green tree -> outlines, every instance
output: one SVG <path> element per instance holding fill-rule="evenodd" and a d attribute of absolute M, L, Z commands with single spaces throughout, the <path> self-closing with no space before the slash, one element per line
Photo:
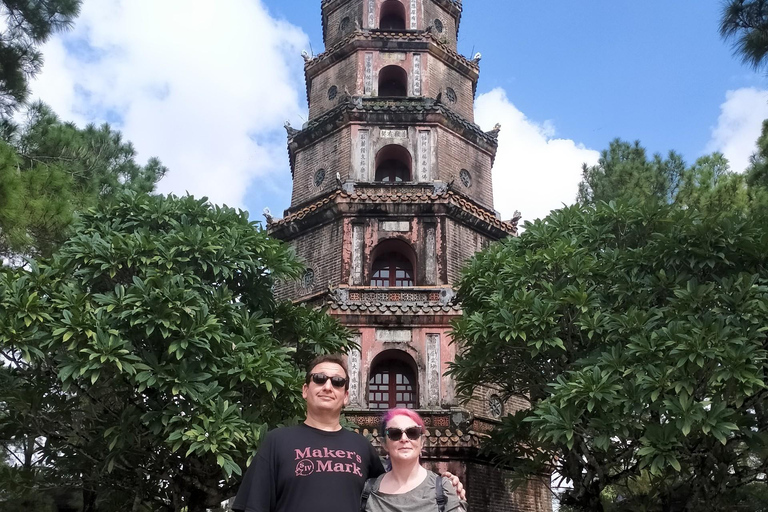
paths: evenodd
<path fill-rule="evenodd" d="M 734 53 L 740 56 L 744 63 L 755 69 L 761 69 L 765 65 L 768 54 L 768 0 L 728 0 L 724 2 L 720 26 L 720 33 L 723 38 L 733 42 Z"/>
<path fill-rule="evenodd" d="M 680 156 L 672 151 L 666 160 L 657 154 L 649 161 L 646 151 L 637 140 L 631 144 L 616 138 L 610 144 L 609 148 L 603 151 L 598 162 L 595 166 L 584 165 L 582 172 L 583 178 L 580 184 L 577 199 L 580 204 L 595 204 L 601 201 L 622 200 L 651 201 L 670 201 L 675 197 L 685 165 Z"/>
<path fill-rule="evenodd" d="M 21 128 L 6 122 L 2 127 L 3 136 L 0 142 L 0 258 L 16 254 L 49 256 L 67 238 L 74 214 L 123 191 L 150 192 L 167 171 L 156 158 L 152 158 L 143 166 L 135 162 L 136 152 L 131 144 L 122 140 L 121 134 L 113 130 L 106 124 L 98 127 L 89 125 L 81 129 L 70 123 L 63 122 L 45 105 L 38 103 L 29 108 L 27 123 Z"/>
<path fill-rule="evenodd" d="M 505 416 L 489 445 L 523 477 L 556 472 L 572 481 L 574 487 L 565 493 L 564 503 L 585 510 L 602 511 L 602 494 L 607 487 L 647 477 L 651 487 L 650 496 L 661 510 L 732 510 L 721 501 L 726 494 L 761 478 L 768 471 L 768 394 L 765 375 L 768 353 L 768 225 L 750 216 L 654 204 L 601 203 L 594 207 L 574 206 L 553 212 L 548 218 L 527 224 L 523 234 L 492 246 L 469 261 L 458 286 L 465 314 L 454 326 L 454 336 L 462 348 L 451 370 L 458 382 L 458 391 L 467 394 L 480 384 L 496 385 L 503 395 L 528 405 Z"/>
<path fill-rule="evenodd" d="M 347 331 L 324 312 L 276 301 L 271 291 L 274 280 L 298 278 L 302 268 L 289 248 L 270 237 L 244 213 L 188 197 L 162 197 L 131 193 L 81 214 L 75 233 L 51 259 L 32 263 L 28 269 L 5 269 L 0 276 L 0 353 L 6 362 L 0 377 L 0 403 L 6 404 L 0 435 L 9 444 L 31 447 L 32 457 L 17 469 L 32 472 L 32 490 L 73 485 L 83 490 L 84 510 L 125 510 L 128 502 L 136 509 L 199 512 L 214 507 L 233 494 L 243 469 L 268 428 L 297 420 L 303 413 L 301 390 L 304 365 L 317 353 L 347 351 Z"/>
<path fill-rule="evenodd" d="M 7 118 L 26 100 L 29 93 L 29 81 L 41 69 L 43 62 L 42 55 L 38 48 L 54 33 L 69 28 L 79 13 L 81 0 L 1 0 L 0 5 L 0 15 L 3 19 L 3 28 L 0 34 L 0 119 Z"/>
<path fill-rule="evenodd" d="M 730 211 L 747 211 L 750 203 L 750 195 L 744 176 L 731 170 L 727 161 L 721 153 L 715 153 L 699 158 L 691 167 L 687 166 L 680 155 L 671 150 L 666 160 L 658 154 L 649 159 L 645 150 L 638 141 L 631 144 L 616 138 L 602 154 L 596 166 L 583 166 L 583 178 L 579 185 L 577 200 L 581 205 L 594 205 L 600 202 L 625 202 L 629 201 L 652 204 L 670 204 L 683 208 L 704 209 L 721 212 Z"/>

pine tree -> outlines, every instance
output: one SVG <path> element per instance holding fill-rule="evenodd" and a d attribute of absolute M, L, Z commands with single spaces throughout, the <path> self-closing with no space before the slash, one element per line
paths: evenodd
<path fill-rule="evenodd" d="M 1 0 L 0 5 L 0 14 L 4 19 L 4 26 L 0 36 L 0 118 L 7 118 L 22 104 L 26 101 L 29 91 L 28 82 L 41 69 L 43 62 L 42 55 L 38 48 L 54 33 L 69 28 L 79 12 L 81 0 Z"/>

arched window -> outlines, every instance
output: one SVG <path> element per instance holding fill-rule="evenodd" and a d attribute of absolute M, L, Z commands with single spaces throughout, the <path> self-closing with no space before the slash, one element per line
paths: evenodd
<path fill-rule="evenodd" d="M 372 252 L 372 263 L 370 276 L 370 285 L 376 287 L 407 287 L 414 286 L 416 282 L 416 277 L 414 270 L 416 259 L 415 252 L 409 244 L 401 240 L 395 239 L 389 239 L 380 243 Z"/>
<path fill-rule="evenodd" d="M 405 30 L 405 19 L 406 15 L 405 10 L 405 6 L 399 0 L 385 0 L 381 6 L 379 28 L 383 30 Z"/>
<path fill-rule="evenodd" d="M 394 183 L 411 181 L 411 156 L 407 149 L 398 145 L 388 145 L 383 148 L 377 153 L 376 160 L 376 166 L 375 181 Z"/>
<path fill-rule="evenodd" d="M 401 254 L 396 252 L 391 252 L 381 255 L 374 263 L 372 269 L 371 286 L 378 287 L 407 287 L 414 286 L 413 269 L 411 262 Z"/>
<path fill-rule="evenodd" d="M 399 66 L 395 65 L 383 67 L 379 73 L 378 92 L 379 97 L 407 97 L 407 85 L 408 81 L 407 72 Z"/>
<path fill-rule="evenodd" d="M 418 384 L 414 364 L 412 358 L 403 352 L 396 350 L 388 350 L 378 356 L 372 365 L 369 381 L 368 402 L 369 409 L 376 409 L 405 408 L 414 409 L 418 408 Z"/>

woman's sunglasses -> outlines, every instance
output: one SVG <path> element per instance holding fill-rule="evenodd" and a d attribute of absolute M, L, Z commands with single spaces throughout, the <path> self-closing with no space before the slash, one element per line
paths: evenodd
<path fill-rule="evenodd" d="M 312 373 L 308 375 L 314 383 L 320 386 L 324 385 L 330 378 L 332 386 L 336 388 L 340 388 L 344 387 L 347 383 L 347 379 L 343 377 L 337 376 L 329 376 L 323 373 Z"/>
<path fill-rule="evenodd" d="M 402 439 L 404 433 L 407 437 L 407 438 L 414 441 L 419 439 L 423 432 L 422 427 L 418 426 L 415 426 L 404 429 L 396 428 L 386 428 L 385 431 L 386 436 L 392 441 L 398 441 Z"/>

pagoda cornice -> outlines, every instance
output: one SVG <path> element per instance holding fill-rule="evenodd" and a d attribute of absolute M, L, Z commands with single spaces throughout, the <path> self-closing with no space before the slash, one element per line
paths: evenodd
<path fill-rule="evenodd" d="M 507 222 L 499 219 L 495 212 L 473 201 L 444 183 L 426 184 L 418 184 L 346 183 L 343 188 L 338 189 L 307 203 L 286 210 L 284 218 L 271 220 L 267 225 L 269 234 L 286 241 L 307 229 L 326 224 L 340 217 L 365 215 L 372 205 L 378 206 L 375 213 L 379 217 L 389 209 L 392 209 L 391 215 L 417 216 L 424 205 L 431 205 L 430 215 L 443 215 L 456 220 L 496 239 L 518 234 L 517 220 Z"/>
<path fill-rule="evenodd" d="M 427 51 L 431 54 L 470 79 L 475 85 L 479 77 L 479 63 L 463 56 L 439 39 L 434 33 L 420 30 L 385 31 L 385 30 L 356 30 L 335 45 L 324 52 L 305 62 L 305 76 L 308 81 L 341 60 L 355 52 L 361 50 L 394 51 Z"/>
<path fill-rule="evenodd" d="M 374 125 L 378 124 L 411 126 L 416 124 L 425 125 L 440 125 L 465 139 L 490 155 L 493 162 L 498 146 L 498 130 L 484 131 L 477 125 L 469 121 L 436 99 L 430 98 L 412 98 L 353 97 L 347 96 L 341 98 L 338 106 L 307 122 L 301 130 L 289 130 L 288 139 L 288 148 L 292 176 L 295 169 L 295 155 L 298 150 L 331 134 L 350 123 Z"/>

